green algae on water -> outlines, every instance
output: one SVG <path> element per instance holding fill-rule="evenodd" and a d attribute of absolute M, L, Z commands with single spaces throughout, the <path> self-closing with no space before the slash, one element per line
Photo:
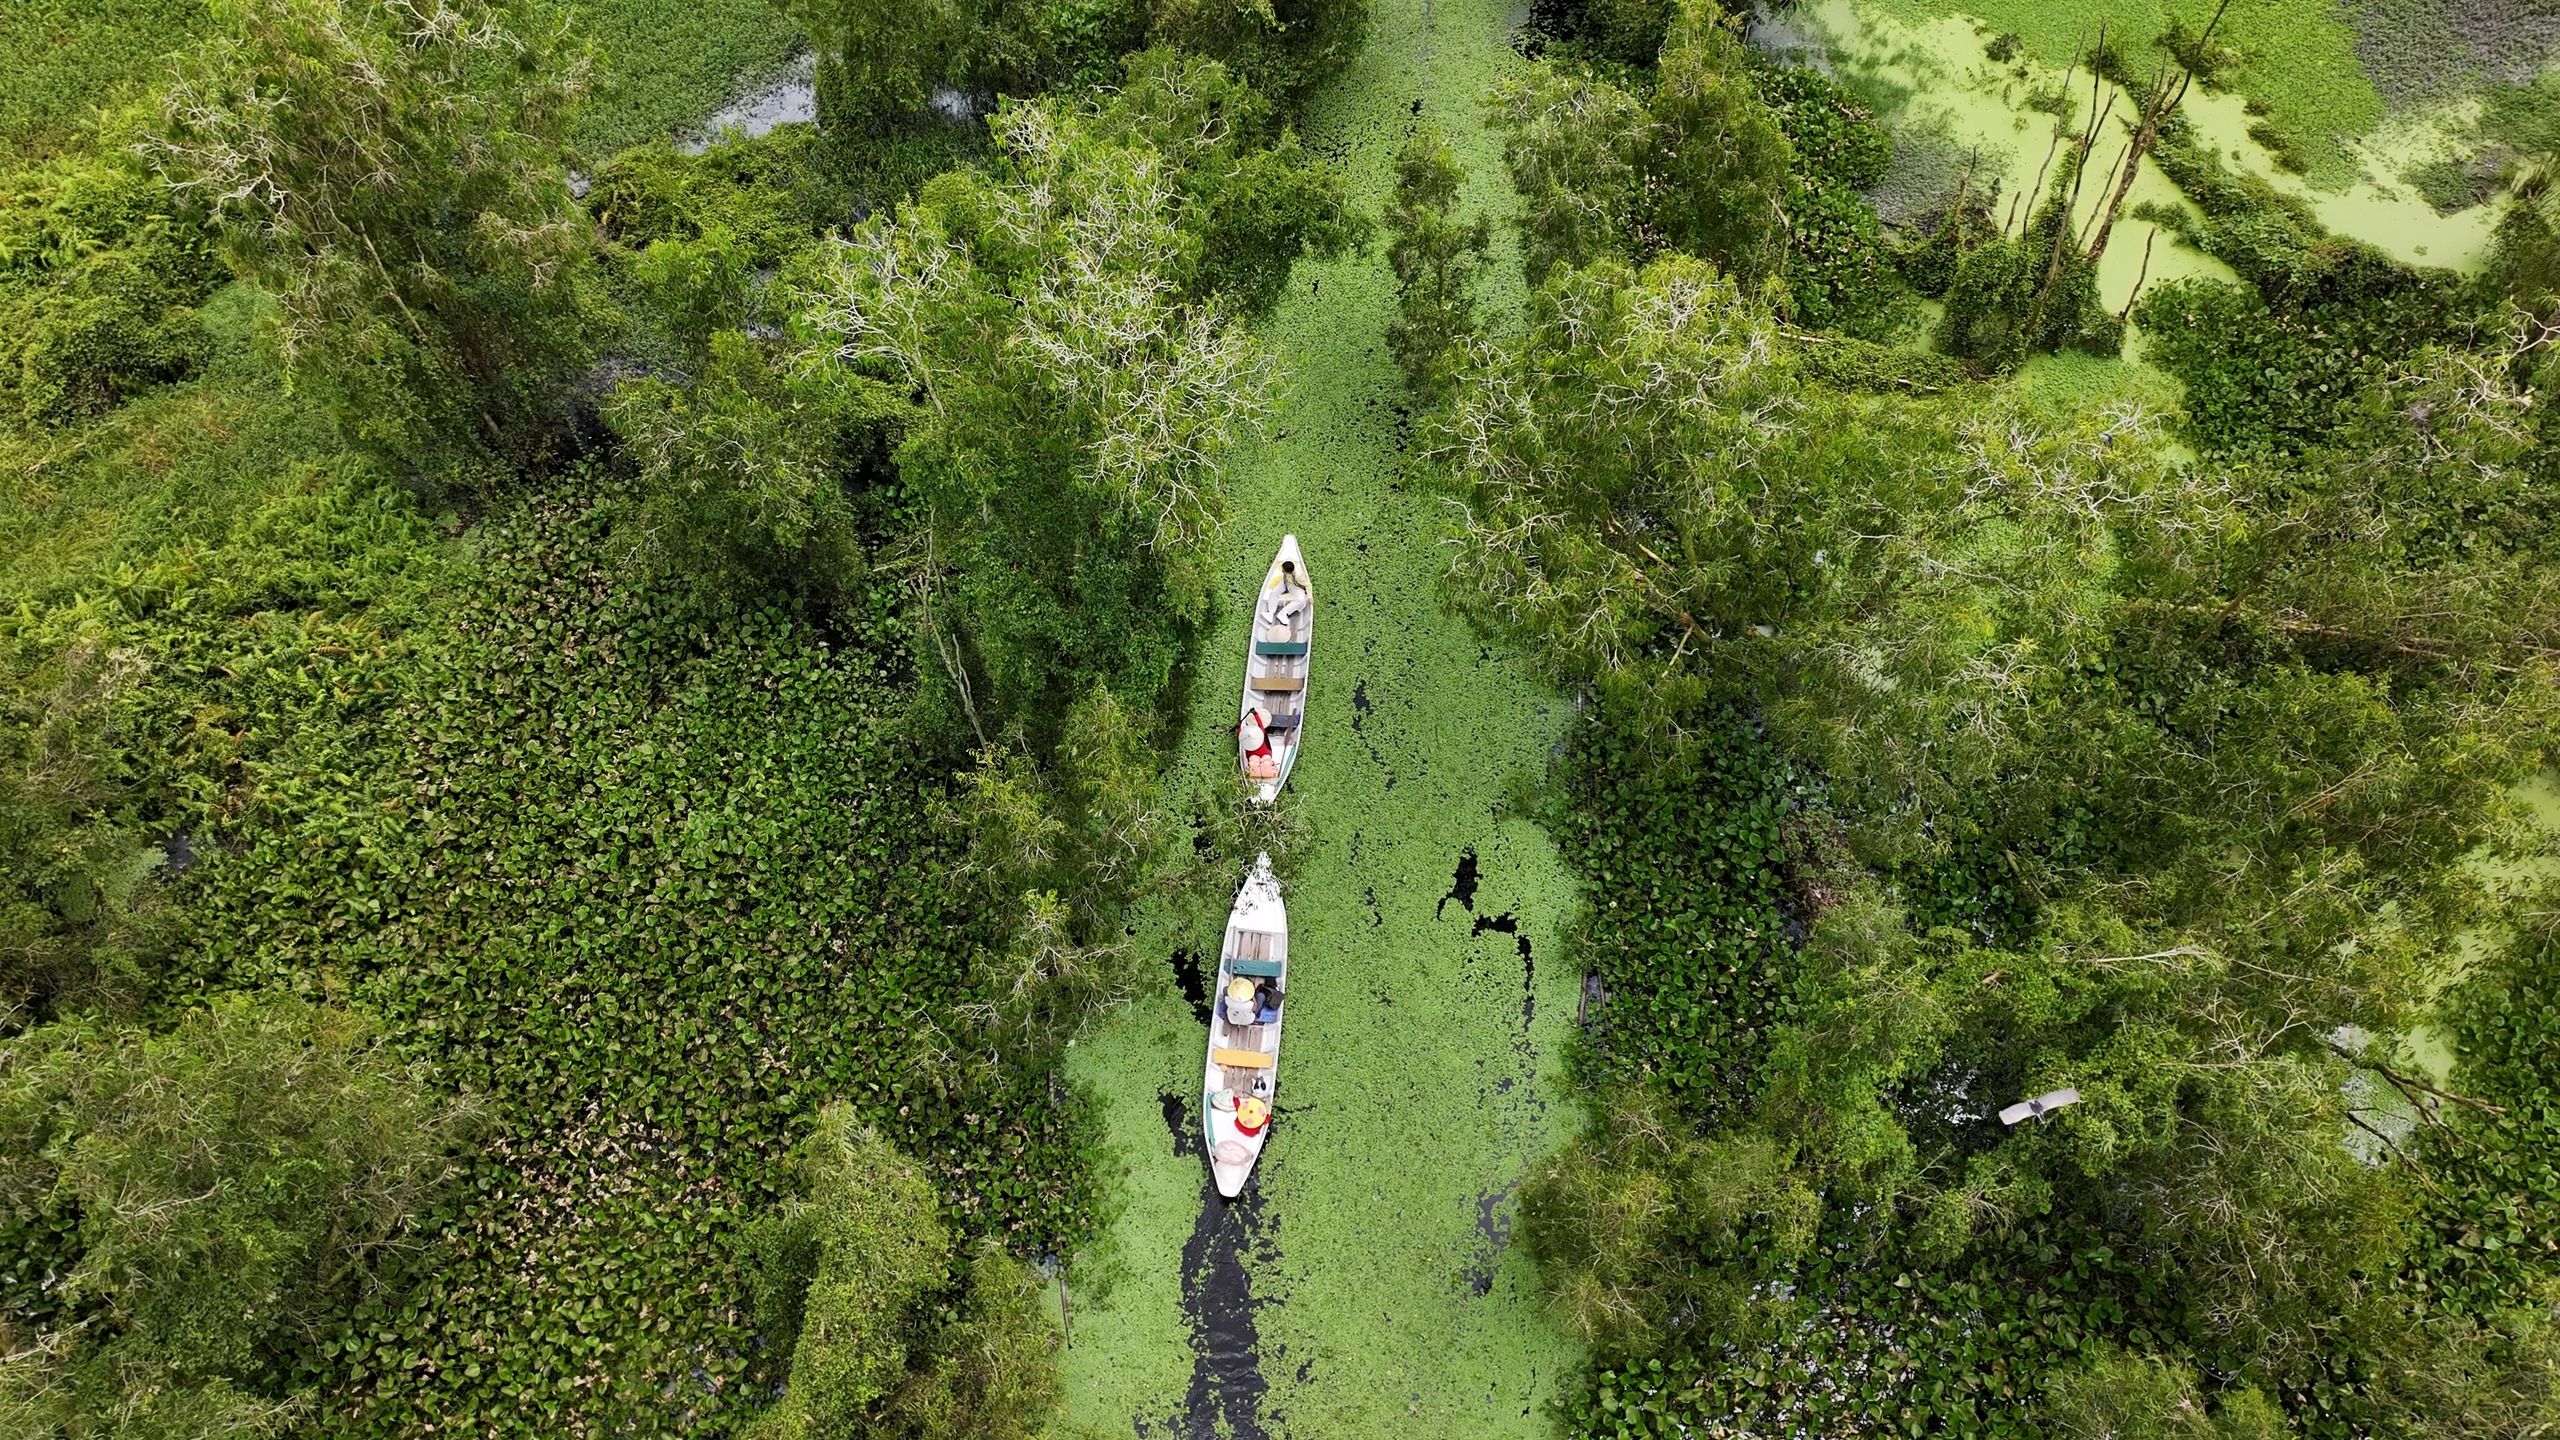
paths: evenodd
<path fill-rule="evenodd" d="M 2264 105 L 2266 122 L 2299 152 L 2310 179 L 2326 189 L 2352 183 L 2357 169 L 2340 141 L 2371 129 L 2386 110 L 2355 51 L 2355 33 L 2331 0 L 2249 0 L 2231 5 L 2215 38 L 2237 49 L 2242 61 L 2228 78 L 2233 92 Z M 1863 0 L 1877 15 L 1910 24 L 1953 18 L 1980 29 L 1985 39 L 2016 35 L 2026 58 L 2057 71 L 2095 40 L 2103 21 L 2109 47 L 2129 60 L 2137 74 L 2148 70 L 2162 58 L 2155 42 L 2175 20 L 2198 32 L 2214 12 L 2211 0 L 2092 0 L 2063 4 L 2029 0 Z"/>
<path fill-rule="evenodd" d="M 1570 709 L 1440 605 L 1439 507 L 1406 480 L 1409 399 L 1383 339 L 1395 298 L 1376 251 L 1298 270 L 1291 295 L 1265 329 L 1291 380 L 1272 443 L 1235 463 L 1223 626 L 1207 643 L 1198 703 L 1173 766 L 1177 791 L 1229 782 L 1246 602 L 1282 532 L 1300 537 L 1320 607 L 1305 751 L 1289 787 L 1314 836 L 1289 884 L 1293 1020 L 1281 1063 L 1278 1124 L 1257 1173 L 1263 1237 L 1248 1260 L 1265 1433 L 1328 1437 L 1540 1434 L 1581 1357 L 1545 1314 L 1528 1260 L 1506 1244 L 1518 1180 L 1574 1127 L 1559 1070 L 1579 983 L 1563 944 L 1578 893 L 1543 831 L 1502 804 L 1514 776 L 1542 774 Z M 1196 1117 L 1203 1031 L 1164 964 L 1163 982 L 1074 1050 L 1072 1072 L 1101 1096 L 1120 1214 L 1107 1239 L 1108 1299 L 1076 1298 L 1067 1369 L 1072 1420 L 1115 1432 L 1180 1430 L 1196 1375 L 1181 1256 L 1205 1202 L 1202 1160 L 1180 1151 L 1181 1116 Z M 1310 147 L 1338 156 L 1359 204 L 1383 204 L 1396 148 L 1425 116 L 1448 130 L 1470 175 L 1470 210 L 1508 208 L 1498 146 L 1481 125 L 1480 94 L 1510 64 L 1508 0 L 1391 0 L 1378 6 L 1369 48 L 1304 122 Z M 1207 920 L 1167 904 L 1146 915 L 1133 942 L 1155 956 L 1217 943 Z M 1473 886 L 1456 882 L 1471 853 Z"/>

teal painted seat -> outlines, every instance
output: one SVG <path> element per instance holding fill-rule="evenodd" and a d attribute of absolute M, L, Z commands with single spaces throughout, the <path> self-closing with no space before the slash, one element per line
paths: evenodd
<path fill-rule="evenodd" d="M 1294 657 L 1307 655 L 1310 643 L 1303 641 L 1256 641 L 1255 654 L 1267 657 Z"/>
<path fill-rule="evenodd" d="M 1279 961 L 1236 958 L 1230 958 L 1227 963 L 1230 974 L 1234 976 L 1254 978 L 1280 978 L 1283 974 L 1284 962 Z"/>

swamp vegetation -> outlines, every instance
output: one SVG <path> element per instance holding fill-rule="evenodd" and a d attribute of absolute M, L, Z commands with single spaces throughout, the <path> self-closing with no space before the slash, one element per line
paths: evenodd
<path fill-rule="evenodd" d="M 2536 793 L 2559 700 L 2560 91 L 2480 16 L 2135 5 L 2072 36 L 1990 4 L 1981 64 L 2022 86 L 2033 184 L 1969 155 L 1883 210 L 1941 138 L 1895 126 L 1888 88 L 1710 0 L 1558 0 L 1511 32 L 1488 5 L 1216 0 L 609 0 L 129 0 L 0 16 L 0 1077 L 0 1436 L 1007 1435 L 1412 1433 L 2526 1437 L 2560 1433 L 2560 947 Z M 1299 1080 L 1264 1177 L 1301 1267 L 1228 1257 L 1275 1308 L 1249 1391 L 1102 1376 L 1073 1331 L 1178 1350 L 1137 1314 L 1167 1284 L 1128 1272 L 1217 1219 L 1126 1162 L 1181 967 L 1257 851 L 1277 856 L 1309 935 Z M 1239 536 L 1301 531 L 1339 650 L 1294 799 L 1245 807 L 1217 706 Z M 2431 205 L 2495 207 L 2485 264 L 2432 270 L 2328 225 L 2306 185 L 2346 182 L 2358 125 L 2455 94 L 2461 154 L 2410 171 Z M 804 52 L 819 120 L 754 136 L 677 134 Z M 2411 80 L 2406 46 L 2447 27 L 2479 40 L 2449 91 Z M 2192 263 L 2111 292 L 2120 221 Z M 2201 116 L 2206 97 L 2244 97 L 2258 162 Z M 2066 1087 L 2074 1104 L 2013 1126 L 2002 1107 Z"/>

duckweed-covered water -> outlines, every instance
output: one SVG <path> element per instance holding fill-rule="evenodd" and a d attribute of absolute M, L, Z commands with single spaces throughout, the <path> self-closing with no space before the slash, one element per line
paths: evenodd
<path fill-rule="evenodd" d="M 1228 1207 L 1209 1192 L 1196 1134 L 1204 1030 L 1172 955 L 1212 955 L 1217 931 L 1181 932 L 1156 915 L 1137 942 L 1165 958 L 1160 985 L 1076 1049 L 1074 1073 L 1104 1096 L 1123 1213 L 1070 1286 L 1069 1402 L 1074 1420 L 1117 1435 L 1484 1436 L 1546 1433 L 1549 1401 L 1579 1356 L 1541 1311 L 1528 1261 L 1507 1244 L 1521 1175 L 1572 1129 L 1557 1070 L 1578 990 L 1559 943 L 1576 899 L 1572 883 L 1537 826 L 1499 813 L 1510 777 L 1542 773 L 1567 721 L 1566 704 L 1440 607 L 1439 502 L 1407 481 L 1407 398 L 1382 336 L 1395 302 L 1381 248 L 1333 264 L 1304 266 L 1265 334 L 1286 365 L 1290 388 L 1272 441 L 1236 464 L 1226 623 L 1210 645 L 1176 786 L 1230 776 L 1247 602 L 1283 532 L 1300 537 L 1318 598 L 1307 742 L 1289 790 L 1312 830 L 1311 852 L 1287 892 L 1293 959 L 1277 1123 L 1246 1200 Z M 1395 150 L 1422 117 L 1447 127 L 1472 175 L 1470 205 L 1508 207 L 1497 150 L 1481 128 L 1478 98 L 1511 56 L 1507 0 L 1380 0 L 1367 52 L 1307 119 L 1307 143 L 1335 159 L 1360 204 L 1374 211 L 1387 195 Z M 1095 1274 L 1110 1282 L 1099 1299 L 1073 1288 Z"/>

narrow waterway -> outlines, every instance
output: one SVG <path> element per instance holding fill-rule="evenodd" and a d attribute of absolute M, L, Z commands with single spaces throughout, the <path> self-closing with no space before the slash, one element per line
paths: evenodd
<path fill-rule="evenodd" d="M 1287 892 L 1292 931 L 1291 1013 L 1274 1133 L 1248 1197 L 1230 1207 L 1209 1192 L 1197 1137 L 1203 956 L 1214 962 L 1215 928 L 1193 935 L 1151 916 L 1137 942 L 1162 960 L 1153 990 L 1076 1048 L 1073 1072 L 1103 1095 L 1121 1213 L 1077 1273 L 1067 1365 L 1072 1419 L 1108 1434 L 1166 1437 L 1528 1435 L 1552 1428 L 1546 1404 L 1578 1356 L 1541 1311 L 1530 1266 L 1510 1245 L 1519 1178 L 1571 1129 L 1558 1072 L 1576 987 L 1560 948 L 1575 889 L 1538 827 L 1500 812 L 1512 776 L 1541 774 L 1568 718 L 1565 703 L 1440 606 L 1441 504 L 1409 480 L 1410 413 L 1383 336 L 1395 302 L 1381 244 L 1338 263 L 1304 267 L 1264 334 L 1284 362 L 1289 387 L 1272 442 L 1236 462 L 1226 624 L 1211 644 L 1175 784 L 1231 776 L 1233 697 L 1241 675 L 1246 600 L 1284 531 L 1300 536 L 1319 601 L 1307 744 L 1290 788 L 1313 833 L 1313 852 Z M 1358 203 L 1374 213 L 1389 192 L 1394 153 L 1421 118 L 1448 129 L 1470 171 L 1469 208 L 1507 209 L 1497 146 L 1481 125 L 1480 96 L 1513 57 L 1511 0 L 1379 0 L 1367 51 L 1308 117 L 1305 141 L 1339 166 Z"/>

